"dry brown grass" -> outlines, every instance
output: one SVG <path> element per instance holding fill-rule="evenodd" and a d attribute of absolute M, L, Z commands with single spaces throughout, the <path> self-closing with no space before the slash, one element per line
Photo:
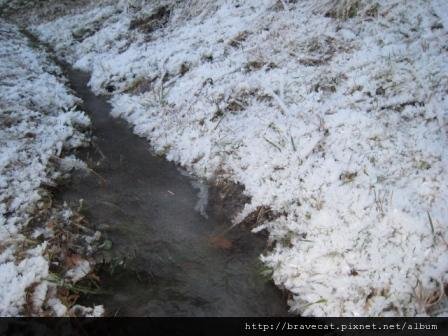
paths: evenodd
<path fill-rule="evenodd" d="M 446 304 L 447 299 L 446 290 L 446 284 L 444 285 L 441 281 L 436 281 L 436 285 L 435 288 L 425 288 L 419 280 L 415 289 L 414 290 L 414 295 L 419 308 L 422 313 L 430 314 L 445 303 Z"/>
<path fill-rule="evenodd" d="M 75 305 L 79 297 L 84 294 L 97 292 L 99 288 L 99 279 L 92 270 L 85 278 L 76 283 L 64 277 L 68 270 L 76 266 L 80 261 L 87 260 L 92 267 L 95 263 L 93 253 L 101 243 L 101 239 L 93 239 L 92 244 L 87 244 L 85 237 L 95 237 L 95 232 L 85 217 L 76 210 L 72 209 L 73 214 L 69 220 L 64 219 L 62 214 L 65 209 L 63 205 L 55 203 L 50 192 L 46 192 L 46 194 L 38 204 L 32 216 L 25 227 L 21 231 L 23 238 L 19 243 L 15 253 L 15 261 L 19 262 L 27 257 L 27 251 L 46 241 L 47 245 L 43 255 L 48 260 L 50 275 L 46 280 L 51 285 L 40 308 L 35 306 L 33 298 L 38 282 L 34 283 L 26 289 L 26 300 L 22 313 L 27 316 L 52 316 L 53 311 L 47 304 L 48 299 L 56 297 L 69 308 Z M 32 238 L 33 231 L 44 228 L 48 231 L 36 238 Z"/>
<path fill-rule="evenodd" d="M 325 16 L 334 18 L 344 20 L 355 17 L 358 14 L 359 8 L 361 4 L 361 0 L 329 0 L 322 2 L 324 3 L 318 6 L 319 11 L 323 13 Z"/>

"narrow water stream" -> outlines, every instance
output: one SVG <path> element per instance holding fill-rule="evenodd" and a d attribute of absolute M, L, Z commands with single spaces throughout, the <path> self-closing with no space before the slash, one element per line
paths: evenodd
<path fill-rule="evenodd" d="M 119 267 L 113 274 L 100 272 L 103 294 L 84 297 L 82 304 L 104 304 L 108 315 L 131 316 L 277 316 L 287 314 L 286 302 L 279 290 L 261 275 L 258 258 L 266 244 L 265 239 L 240 228 L 233 229 L 225 235 L 224 243 L 214 244 L 210 238 L 226 230 L 231 224 L 220 219 L 209 209 L 207 219 L 197 211 L 198 191 L 192 184 L 193 180 L 181 173 L 175 165 L 151 153 L 148 142 L 132 133 L 128 124 L 109 115 L 110 107 L 106 97 L 96 96 L 87 88 L 88 74 L 68 68 L 65 72 L 73 89 L 84 102 L 83 108 L 91 117 L 93 124 L 94 145 L 83 154 L 88 162 L 99 163 L 94 169 L 104 180 L 93 174 L 74 174 L 72 181 L 60 195 L 61 199 L 75 207 L 82 198 L 89 221 L 113 242 L 109 253 L 112 259 L 126 260 L 126 268 Z"/>

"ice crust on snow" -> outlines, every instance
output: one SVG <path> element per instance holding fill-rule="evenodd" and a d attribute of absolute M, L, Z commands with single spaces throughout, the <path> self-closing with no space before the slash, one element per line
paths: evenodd
<path fill-rule="evenodd" d="M 212 178 L 217 171 L 244 185 L 252 200 L 235 220 L 240 220 L 263 204 L 284 215 L 259 227 L 268 229 L 274 248 L 261 258 L 272 270 L 275 284 L 292 292 L 291 310 L 303 315 L 364 316 L 446 314 L 446 305 L 430 301 L 448 281 L 447 227 L 448 201 L 447 151 L 448 101 L 447 16 L 444 1 L 413 1 L 381 0 L 374 4 L 361 0 L 356 15 L 345 20 L 325 16 L 325 1 L 290 2 L 286 8 L 277 1 L 197 1 L 191 2 L 189 9 L 182 5 L 172 6 L 168 23 L 151 32 L 131 28 L 131 20 L 152 15 L 160 5 L 171 5 L 170 1 L 156 1 L 135 10 L 114 5 L 97 6 L 77 15 L 68 16 L 34 27 L 34 31 L 76 67 L 92 72 L 90 85 L 96 93 L 111 94 L 114 116 L 123 118 L 134 125 L 134 132 L 149 139 L 154 149 L 202 178 Z M 80 28 L 90 32 L 84 39 L 75 39 Z"/>

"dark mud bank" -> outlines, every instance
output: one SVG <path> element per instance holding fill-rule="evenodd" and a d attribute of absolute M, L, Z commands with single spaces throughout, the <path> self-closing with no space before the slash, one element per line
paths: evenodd
<path fill-rule="evenodd" d="M 108 315 L 133 316 L 252 316 L 287 315 L 287 308 L 284 296 L 272 283 L 262 276 L 262 267 L 258 259 L 266 245 L 265 238 L 252 234 L 241 227 L 228 231 L 230 223 L 223 218 L 215 198 L 211 199 L 212 204 L 202 210 L 199 201 L 206 205 L 207 187 L 184 173 L 175 165 L 151 153 L 148 142 L 132 133 L 128 124 L 109 115 L 110 107 L 106 97 L 96 96 L 86 86 L 90 75 L 65 66 L 64 72 L 76 94 L 84 100 L 83 109 L 91 116 L 93 136 L 92 146 L 80 154 L 96 174 L 75 173 L 70 184 L 58 196 L 72 206 L 78 206 L 79 200 L 83 199 L 83 209 L 92 225 L 104 234 L 111 243 L 100 255 L 108 263 L 98 266 L 103 294 L 83 296 L 80 304 L 104 304 Z"/>

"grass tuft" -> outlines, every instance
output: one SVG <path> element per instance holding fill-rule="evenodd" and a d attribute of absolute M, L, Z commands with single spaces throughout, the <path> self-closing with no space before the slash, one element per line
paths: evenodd
<path fill-rule="evenodd" d="M 323 7 L 325 16 L 337 19 L 344 20 L 355 17 L 358 13 L 360 5 L 360 0 L 328 0 Z"/>

